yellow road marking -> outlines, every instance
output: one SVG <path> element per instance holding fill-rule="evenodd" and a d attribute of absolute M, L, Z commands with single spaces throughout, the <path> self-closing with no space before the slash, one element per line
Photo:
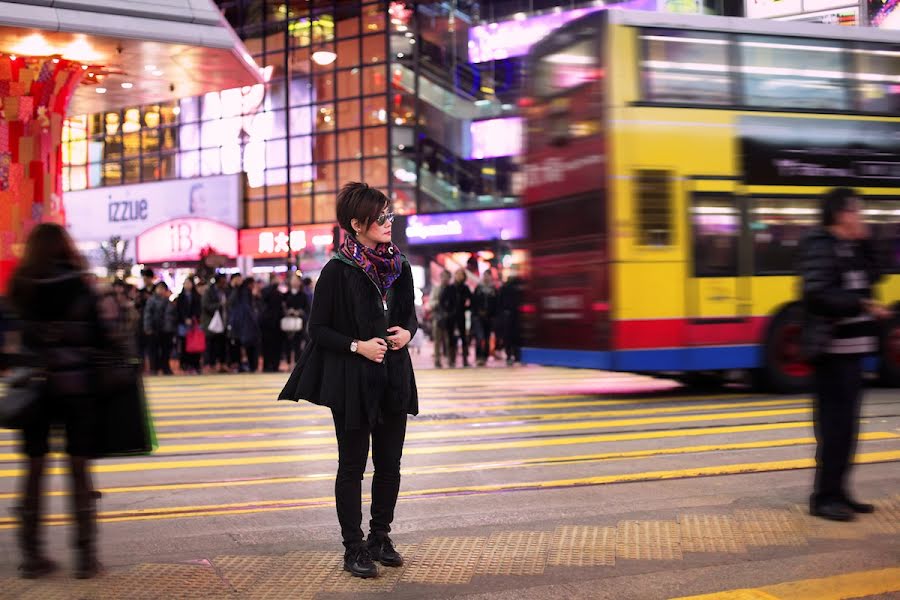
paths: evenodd
<path fill-rule="evenodd" d="M 844 600 L 890 593 L 900 591 L 900 568 L 894 567 L 846 574 L 814 579 L 802 580 L 749 589 L 734 590 L 709 594 L 684 597 L 677 600 L 737 600 L 741 599 L 780 600 Z"/>
<path fill-rule="evenodd" d="M 532 448 L 653 439 L 661 439 L 791 429 L 812 427 L 812 422 L 808 421 L 728 426 L 716 426 L 678 430 L 660 430 L 585 436 L 557 437 L 482 443 L 411 447 L 404 449 L 404 456 L 425 455 Z M 137 472 L 192 468 L 206 468 L 307 462 L 321 460 L 334 460 L 337 456 L 336 452 L 314 454 L 310 453 L 276 456 L 261 456 L 170 461 L 155 461 L 148 458 L 140 458 L 120 463 L 101 463 L 93 465 L 92 472 L 99 473 Z M 18 477 L 25 472 L 21 469 L 0 469 L 0 477 Z M 47 473 L 56 475 L 67 474 L 67 469 L 58 467 L 47 468 Z"/>
<path fill-rule="evenodd" d="M 403 467 L 403 476 L 458 473 L 475 469 L 482 471 L 539 466 L 560 466 L 575 463 L 585 463 L 616 460 L 649 458 L 661 456 L 765 448 L 785 447 L 814 444 L 815 438 L 804 438 L 780 439 L 750 442 L 713 444 L 692 446 L 564 456 L 539 457 L 482 463 L 464 463 Z M 105 494 L 147 492 L 253 486 L 330 480 L 334 478 L 334 472 L 298 476 L 187 483 L 158 484 L 107 488 L 100 490 Z M 861 441 L 875 441 L 895 439 L 900 436 L 886 432 L 870 432 L 859 435 Z M 0 493 L 0 499 L 14 499 L 19 497 L 18 493 Z M 68 496 L 68 491 L 56 490 L 47 493 L 51 496 Z"/>
<path fill-rule="evenodd" d="M 641 481 L 650 481 L 804 469 L 814 467 L 814 459 L 808 458 L 791 460 L 702 467 L 683 469 L 553 480 L 440 488 L 400 492 L 400 501 L 407 501 L 454 495 L 479 494 L 566 488 Z M 333 506 L 333 497 L 272 500 L 212 505 L 164 507 L 126 511 L 111 511 L 100 513 L 99 519 L 104 522 L 115 522 L 232 515 Z M 900 461 L 900 450 L 859 454 L 856 458 L 857 464 Z M 67 515 L 54 514 L 48 517 L 50 524 L 58 525 L 67 522 Z M 17 526 L 15 519 L 1 519 L 0 529 L 9 529 Z"/>
<path fill-rule="evenodd" d="M 428 440 L 466 438 L 504 434 L 540 433 L 594 429 L 600 429 L 663 424 L 798 415 L 807 415 L 812 411 L 807 408 L 765 410 L 728 413 L 695 414 L 644 418 L 577 421 L 573 422 L 510 426 L 482 427 L 475 429 L 456 429 L 450 430 L 416 431 L 408 434 L 407 439 Z M 227 451 L 299 448 L 331 444 L 330 438 L 303 439 L 268 439 L 251 441 L 161 445 L 155 454 L 207 453 Z M 9 461 L 23 458 L 19 453 L 0 453 L 0 461 Z M 331 427 L 313 427 L 307 433 L 320 432 L 324 434 L 331 431 Z M 444 424 L 452 424 L 450 419 Z"/>

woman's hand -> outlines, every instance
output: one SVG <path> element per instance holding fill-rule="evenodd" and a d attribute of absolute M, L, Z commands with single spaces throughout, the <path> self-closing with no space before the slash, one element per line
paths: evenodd
<path fill-rule="evenodd" d="M 412 337 L 409 331 L 399 326 L 393 326 L 386 331 L 391 334 L 387 338 L 387 345 L 389 349 L 396 351 L 401 349 L 408 344 Z"/>
<path fill-rule="evenodd" d="M 363 356 L 369 360 L 378 363 L 382 363 L 387 349 L 387 343 L 382 339 L 377 337 L 366 341 L 358 342 L 357 353 Z"/>

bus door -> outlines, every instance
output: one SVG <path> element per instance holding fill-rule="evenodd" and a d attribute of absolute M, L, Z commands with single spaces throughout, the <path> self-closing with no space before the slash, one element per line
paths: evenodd
<path fill-rule="evenodd" d="M 686 344 L 694 346 L 752 343 L 750 262 L 746 213 L 747 207 L 744 197 L 737 193 L 733 181 L 691 181 L 688 186 L 688 227 L 690 243 L 688 265 Z"/>

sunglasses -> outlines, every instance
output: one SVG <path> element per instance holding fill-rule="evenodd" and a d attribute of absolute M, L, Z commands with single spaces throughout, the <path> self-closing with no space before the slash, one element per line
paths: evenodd
<path fill-rule="evenodd" d="M 387 223 L 393 223 L 395 216 L 394 212 L 386 212 L 388 213 L 383 213 L 378 216 L 375 220 L 378 226 L 383 226 Z"/>

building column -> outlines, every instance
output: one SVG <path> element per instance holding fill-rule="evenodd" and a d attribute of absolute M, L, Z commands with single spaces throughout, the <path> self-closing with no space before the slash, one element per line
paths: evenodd
<path fill-rule="evenodd" d="M 63 123 L 70 100 L 84 73 L 80 63 L 52 57 L 41 58 L 0 55 L 0 294 L 5 293 L 8 280 L 23 251 L 25 239 L 33 226 L 42 222 L 64 223 L 65 217 L 62 202 L 62 169 L 61 142 Z"/>

